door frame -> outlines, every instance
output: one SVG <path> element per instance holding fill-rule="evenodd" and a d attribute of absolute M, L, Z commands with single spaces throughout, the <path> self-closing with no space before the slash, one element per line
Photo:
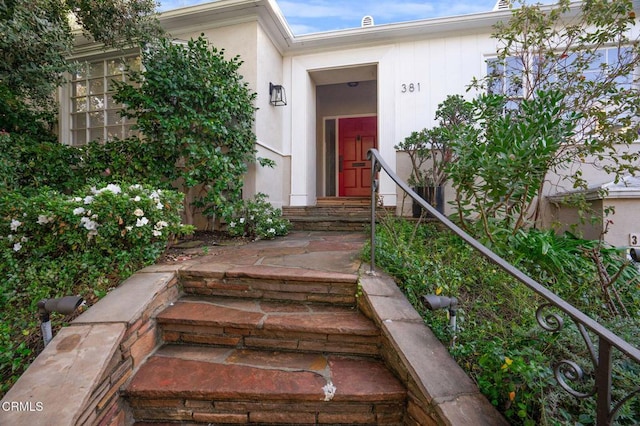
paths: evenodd
<path fill-rule="evenodd" d="M 322 164 L 322 188 L 325 195 L 327 194 L 328 190 L 326 182 L 327 172 L 327 162 L 329 161 L 327 157 L 327 148 L 326 121 L 331 120 L 336 120 L 335 131 L 334 163 L 335 177 L 334 175 L 335 188 L 333 188 L 336 197 L 340 197 L 339 192 L 339 143 L 340 139 L 339 124 L 340 119 L 375 117 L 376 119 L 376 145 L 377 145 L 379 133 L 379 117 L 377 113 L 362 113 L 360 114 L 343 115 L 333 116 L 324 116 L 322 119 L 322 146 L 323 148 L 322 153 L 323 157 Z"/>

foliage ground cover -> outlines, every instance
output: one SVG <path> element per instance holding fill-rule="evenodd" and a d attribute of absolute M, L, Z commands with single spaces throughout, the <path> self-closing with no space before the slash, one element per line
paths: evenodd
<path fill-rule="evenodd" d="M 553 364 L 567 358 L 581 365 L 587 374 L 584 382 L 570 384 L 577 389 L 587 392 L 593 384 L 593 374 L 587 349 L 574 324 L 566 318 L 564 330 L 558 333 L 545 332 L 536 321 L 536 310 L 545 301 L 503 271 L 480 256 L 457 236 L 433 224 L 419 225 L 395 218 L 386 218 L 376 230 L 376 263 L 391 274 L 430 327 L 443 343 L 449 345 L 451 354 L 476 382 L 482 392 L 505 416 L 513 425 L 586 425 L 595 423 L 595 399 L 578 400 L 557 386 L 553 373 Z M 619 304 L 624 305 L 626 314 L 609 309 L 606 296 L 600 285 L 596 266 L 588 255 L 596 243 L 578 239 L 571 235 L 557 236 L 550 232 L 532 231 L 519 233 L 518 241 L 508 241 L 497 249 L 502 256 L 631 343 L 640 346 L 640 338 L 634 332 L 640 324 L 640 292 L 637 269 L 628 267 L 624 271 L 625 279 L 618 283 Z M 622 398 L 640 382 L 640 367 L 617 355 L 614 359 L 614 403 Z M 453 296 L 459 298 L 458 329 L 454 337 L 448 326 L 448 318 L 444 311 L 427 311 L 419 299 L 426 294 Z M 619 411 L 617 422 L 622 425 L 638 424 L 640 420 L 640 401 L 636 397 Z M 601 256 L 607 268 L 618 268 L 626 262 L 615 251 L 603 250 Z"/>

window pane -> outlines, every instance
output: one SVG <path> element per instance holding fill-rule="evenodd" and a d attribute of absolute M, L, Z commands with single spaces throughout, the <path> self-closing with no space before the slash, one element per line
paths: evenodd
<path fill-rule="evenodd" d="M 107 113 L 107 125 L 120 125 L 124 124 L 124 120 L 125 119 L 120 116 L 119 110 L 108 110 Z"/>
<path fill-rule="evenodd" d="M 95 128 L 96 127 L 100 127 L 104 126 L 104 112 L 100 111 L 101 112 L 95 112 L 89 113 L 89 127 Z"/>
<path fill-rule="evenodd" d="M 101 77 L 100 79 L 94 79 L 89 81 L 89 91 L 91 95 L 101 94 L 105 92 L 104 81 Z"/>
<path fill-rule="evenodd" d="M 110 93 L 105 95 L 107 103 L 104 107 L 111 109 L 122 109 L 123 105 L 115 101 L 114 97 L 113 99 L 114 93 Z"/>
<path fill-rule="evenodd" d="M 72 132 L 72 145 L 83 145 L 87 143 L 86 135 L 86 131 L 83 129 L 81 130 L 77 130 Z"/>
<path fill-rule="evenodd" d="M 86 96 L 87 94 L 87 86 L 86 81 L 77 81 L 79 82 L 72 83 L 72 96 L 76 97 L 81 96 Z"/>
<path fill-rule="evenodd" d="M 104 140 L 104 130 L 103 128 L 99 128 L 97 129 L 90 129 L 89 134 L 89 140 L 92 141 L 100 141 Z"/>
<path fill-rule="evenodd" d="M 105 62 L 101 61 L 100 62 L 90 63 L 89 66 L 89 72 L 88 77 L 100 77 L 104 76 L 104 63 Z"/>
<path fill-rule="evenodd" d="M 72 99 L 72 112 L 80 112 L 87 111 L 87 99 L 86 97 L 82 97 L 80 98 Z"/>
<path fill-rule="evenodd" d="M 85 62 L 86 63 L 81 63 L 77 65 L 76 70 L 73 76 L 73 80 L 82 80 L 86 79 L 87 73 L 87 63 Z"/>
<path fill-rule="evenodd" d="M 111 126 L 106 128 L 107 130 L 107 140 L 112 140 L 116 138 L 118 138 L 122 139 L 123 137 L 123 127 L 121 126 Z"/>
<path fill-rule="evenodd" d="M 86 128 L 87 126 L 87 122 L 86 115 L 85 113 L 81 113 L 79 114 L 72 114 L 72 128 L 75 129 Z"/>
<path fill-rule="evenodd" d="M 105 100 L 103 96 L 93 96 L 89 97 L 89 102 L 90 110 L 94 111 L 95 110 L 104 110 L 105 106 Z"/>
<path fill-rule="evenodd" d="M 125 65 L 122 60 L 123 59 L 115 59 L 113 60 L 109 60 L 106 62 L 107 68 L 107 75 L 111 76 L 114 75 L 118 75 L 123 73 L 125 69 Z"/>
<path fill-rule="evenodd" d="M 503 67 L 500 61 L 496 59 L 488 59 L 487 62 L 487 74 L 489 78 L 489 83 L 488 92 L 492 94 L 499 94 L 503 93 L 503 78 L 504 72 Z"/>
<path fill-rule="evenodd" d="M 141 68 L 141 59 L 140 55 L 135 57 L 130 57 L 126 59 L 127 61 L 127 66 L 131 68 L 131 69 L 135 71 L 139 71 Z"/>

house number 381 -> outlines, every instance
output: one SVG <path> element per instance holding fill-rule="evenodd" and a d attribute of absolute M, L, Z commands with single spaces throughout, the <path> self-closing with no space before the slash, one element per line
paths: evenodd
<path fill-rule="evenodd" d="M 402 84 L 401 85 L 401 93 L 410 93 L 419 92 L 421 87 L 419 83 L 404 83 Z"/>

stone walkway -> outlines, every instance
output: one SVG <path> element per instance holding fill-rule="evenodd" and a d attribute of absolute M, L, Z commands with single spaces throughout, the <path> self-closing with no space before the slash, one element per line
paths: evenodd
<path fill-rule="evenodd" d="M 151 422 L 259 423 L 298 424 L 299 406 L 310 424 L 397 424 L 403 412 L 405 425 L 442 424 L 507 425 L 432 334 L 389 276 L 365 274 L 360 255 L 367 237 L 364 233 L 292 232 L 288 237 L 242 245 L 216 246 L 196 249 L 179 261 L 156 264 L 139 271 L 59 332 L 2 401 L 2 407 L 20 404 L 16 410 L 0 411 L 0 423 L 23 426 L 65 424 L 131 425 L 131 411 L 149 410 L 150 415 L 161 413 L 163 417 L 139 417 L 137 423 Z M 270 395 L 282 401 L 253 402 L 246 398 L 243 407 L 230 398 L 238 381 L 244 397 Z M 324 401 L 329 377 L 337 389 L 330 404 Z M 146 405 L 127 398 L 137 392 L 153 404 Z M 210 372 L 222 380 L 213 386 L 207 382 Z M 243 378 L 237 373 L 246 367 L 256 375 Z M 373 402 L 359 392 L 370 385 Z M 379 355 L 371 357 L 373 340 L 378 347 Z M 292 405 L 290 397 L 294 395 L 305 403 Z M 210 321 L 203 327 L 196 319 Z M 219 387 L 221 394 L 210 394 Z"/>
<path fill-rule="evenodd" d="M 182 262 L 171 262 L 150 267 L 151 270 L 183 269 L 198 265 L 208 265 L 207 269 L 225 271 L 251 265 L 276 268 L 273 273 L 283 272 L 281 268 L 294 268 L 301 276 L 305 274 L 307 270 L 319 271 L 357 275 L 361 264 L 360 255 L 368 236 L 361 232 L 352 232 L 348 233 L 295 231 L 282 238 L 271 240 L 263 240 L 247 244 L 234 244 L 215 246 L 207 248 L 208 254 L 202 255 L 203 248 L 186 249 L 184 253 L 198 256 Z"/>

